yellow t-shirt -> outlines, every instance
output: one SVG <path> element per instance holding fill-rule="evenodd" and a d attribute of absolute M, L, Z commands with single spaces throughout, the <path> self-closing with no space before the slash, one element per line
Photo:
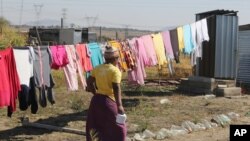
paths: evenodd
<path fill-rule="evenodd" d="M 122 76 L 121 72 L 117 67 L 112 64 L 103 64 L 98 66 L 91 71 L 91 76 L 95 78 L 97 87 L 97 93 L 109 96 L 111 99 L 115 101 L 114 93 L 113 91 L 112 82 L 115 83 L 120 83 L 121 81 Z"/>

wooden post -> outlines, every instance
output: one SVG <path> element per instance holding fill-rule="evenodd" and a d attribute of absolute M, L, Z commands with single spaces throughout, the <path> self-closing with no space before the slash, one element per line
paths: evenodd
<path fill-rule="evenodd" d="M 63 132 L 72 133 L 81 135 L 85 135 L 86 137 L 86 133 L 80 130 L 69 128 L 64 127 L 60 127 L 49 125 L 37 123 L 33 123 L 29 122 L 29 117 L 28 119 L 27 117 L 22 120 L 22 125 L 25 126 L 32 127 L 41 128 L 45 129 L 58 131 Z"/>

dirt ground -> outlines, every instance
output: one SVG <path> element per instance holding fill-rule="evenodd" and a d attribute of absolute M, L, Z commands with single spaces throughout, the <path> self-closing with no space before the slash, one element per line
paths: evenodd
<path fill-rule="evenodd" d="M 181 125 L 182 121 L 189 120 L 196 123 L 203 119 L 209 120 L 214 116 L 220 114 L 226 114 L 230 112 L 234 112 L 240 114 L 239 120 L 233 122 L 233 124 L 246 124 L 250 123 L 250 117 L 245 115 L 250 111 L 250 96 L 245 94 L 243 98 L 231 98 L 217 97 L 213 99 L 205 99 L 203 94 L 196 96 L 174 91 L 174 87 L 168 87 L 164 89 L 166 87 L 153 86 L 153 89 L 158 89 L 158 92 L 151 92 L 147 93 L 140 90 L 136 91 L 140 93 L 130 92 L 123 93 L 123 101 L 128 119 L 127 121 L 129 137 L 133 137 L 135 133 L 137 133 L 147 129 L 155 133 L 162 128 L 166 128 L 168 129 L 173 125 Z M 85 122 L 88 106 L 92 95 L 83 91 L 75 92 L 69 92 L 63 87 L 58 87 L 55 89 L 56 99 L 56 104 L 52 105 L 49 104 L 46 108 L 39 107 L 39 110 L 37 114 L 31 114 L 29 109 L 26 111 L 20 111 L 18 108 L 11 118 L 6 117 L 6 108 L 0 109 L 0 140 L 9 140 L 26 141 L 30 140 L 35 141 L 85 141 L 85 135 L 80 135 L 49 130 L 22 126 L 21 122 L 21 118 L 25 116 L 29 118 L 30 122 L 70 128 L 85 131 Z M 189 134 L 171 138 L 165 140 L 178 141 L 225 141 L 229 140 L 229 126 L 223 128 L 219 127 L 203 131 L 194 132 Z M 167 98 L 172 102 L 169 104 L 160 104 L 160 100 Z"/>

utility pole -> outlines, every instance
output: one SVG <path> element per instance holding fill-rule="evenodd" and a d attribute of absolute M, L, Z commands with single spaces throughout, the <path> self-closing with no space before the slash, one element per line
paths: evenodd
<path fill-rule="evenodd" d="M 0 14 L 1 17 L 0 18 L 3 18 L 3 0 L 1 0 L 1 16 Z M 2 25 L 0 28 L 0 36 L 2 36 L 2 31 L 3 33 L 2 29 Z"/>
<path fill-rule="evenodd" d="M 99 42 L 102 42 L 102 27 L 100 25 L 100 27 L 99 31 L 100 29 L 99 34 Z"/>
<path fill-rule="evenodd" d="M 20 27 L 22 23 L 22 19 L 23 9 L 23 0 L 21 0 L 21 5 L 20 14 L 19 25 Z"/>
<path fill-rule="evenodd" d="M 61 23 L 62 27 L 60 28 L 64 28 L 64 25 L 66 24 L 64 24 L 66 20 L 67 13 L 67 9 L 65 8 L 63 8 L 62 11 L 62 25 Z"/>
<path fill-rule="evenodd" d="M 34 4 L 36 14 L 37 18 L 37 25 L 35 26 L 39 26 L 39 21 L 41 10 L 43 6 L 42 4 Z"/>
<path fill-rule="evenodd" d="M 115 35 L 117 41 L 118 39 L 118 32 L 116 30 Z"/>
<path fill-rule="evenodd" d="M 98 15 L 94 17 L 89 16 L 85 16 L 84 19 L 86 19 L 88 26 L 89 27 L 93 27 L 95 25 L 97 18 L 98 20 Z M 91 21 L 92 21 L 92 22 L 91 23 Z"/>
<path fill-rule="evenodd" d="M 1 18 L 3 18 L 3 0 L 1 0 Z"/>
<path fill-rule="evenodd" d="M 128 29 L 129 25 L 125 25 L 125 36 L 124 36 L 126 40 L 128 37 Z"/>
<path fill-rule="evenodd" d="M 42 4 L 34 4 L 36 14 L 37 18 L 37 25 L 35 27 L 37 35 L 37 39 L 40 46 L 41 45 L 41 41 L 38 29 L 37 27 L 39 26 L 39 21 L 41 10 L 43 6 Z"/>

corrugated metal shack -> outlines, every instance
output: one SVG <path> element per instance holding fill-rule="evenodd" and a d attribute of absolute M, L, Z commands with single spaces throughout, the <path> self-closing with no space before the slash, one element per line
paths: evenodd
<path fill-rule="evenodd" d="M 211 41 L 203 43 L 203 55 L 202 59 L 198 58 L 196 69 L 196 76 L 201 76 L 213 78 L 224 79 L 236 79 L 236 63 L 237 55 L 238 35 L 238 20 L 237 11 L 221 10 L 210 11 L 196 14 L 196 21 L 201 20 L 199 19 L 207 18 L 209 36 Z"/>
<path fill-rule="evenodd" d="M 250 86 L 250 24 L 248 25 L 243 25 L 239 27 L 239 38 L 238 55 L 238 64 L 237 81 L 237 85 L 239 86 L 246 85 Z"/>
<path fill-rule="evenodd" d="M 68 28 L 62 28 L 64 29 L 60 29 L 59 38 L 59 43 L 70 44 L 76 44 L 82 42 L 82 29 Z"/>
<path fill-rule="evenodd" d="M 47 45 L 53 43 L 51 42 L 59 43 L 59 35 L 60 29 L 58 28 L 37 28 L 37 30 L 34 26 L 34 28 L 30 28 L 29 31 L 29 38 L 37 38 L 38 40 L 38 36 L 40 38 L 42 46 L 43 45 Z M 39 36 L 37 35 L 38 33 L 39 35 Z"/>
<path fill-rule="evenodd" d="M 88 34 L 89 34 L 88 28 L 77 29 L 73 28 L 38 28 L 36 29 L 35 27 L 29 29 L 29 37 L 32 38 L 37 38 L 37 40 L 40 36 L 41 44 L 44 45 L 59 44 L 64 44 L 62 43 L 69 44 L 75 44 L 81 42 L 88 42 L 89 38 Z"/>

